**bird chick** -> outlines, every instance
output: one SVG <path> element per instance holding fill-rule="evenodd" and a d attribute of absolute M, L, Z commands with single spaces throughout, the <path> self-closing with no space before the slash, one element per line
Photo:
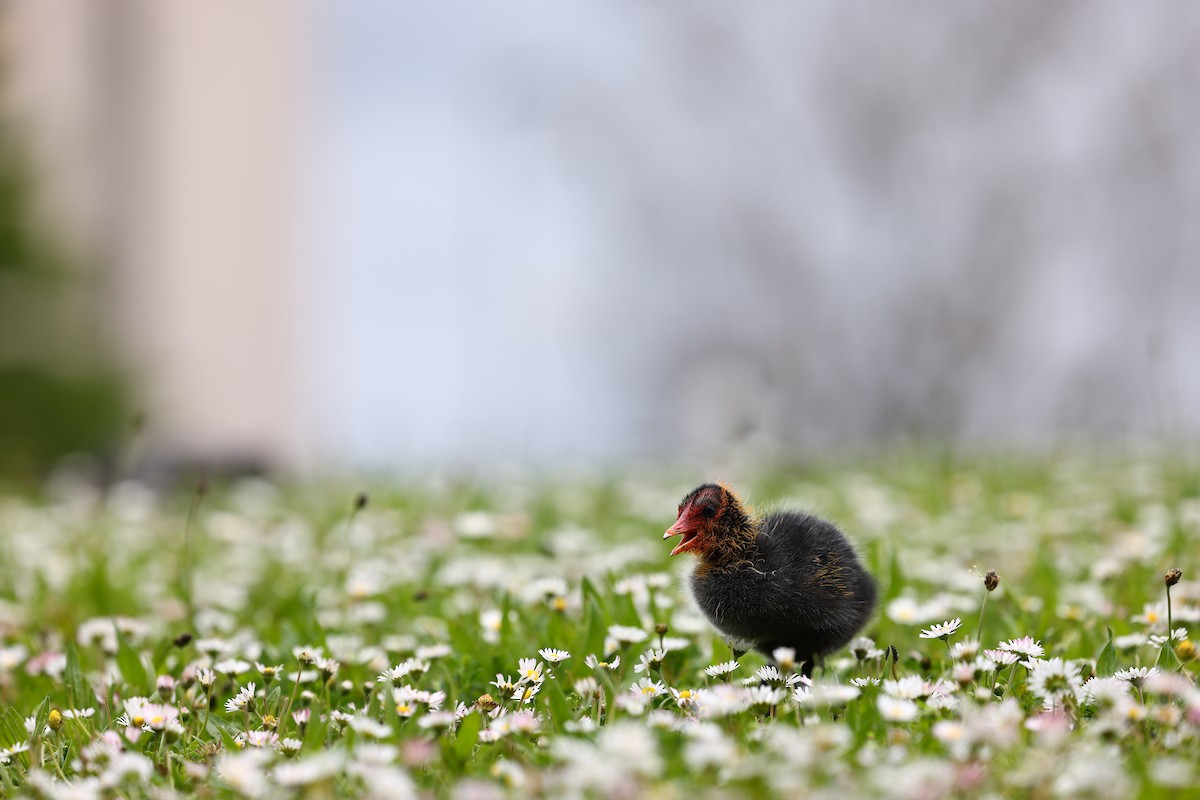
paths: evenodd
<path fill-rule="evenodd" d="M 796 512 L 779 512 L 755 518 L 731 489 L 711 482 L 697 487 L 679 503 L 677 519 L 662 538 L 681 537 L 671 556 L 690 551 L 699 560 L 690 577 L 690 587 L 698 605 L 711 623 L 737 649 L 755 649 L 769 656 L 779 647 L 794 648 L 803 673 L 810 676 L 817 660 L 848 643 L 870 619 L 876 603 L 876 584 L 859 560 L 851 544 L 836 526 L 819 518 Z"/>

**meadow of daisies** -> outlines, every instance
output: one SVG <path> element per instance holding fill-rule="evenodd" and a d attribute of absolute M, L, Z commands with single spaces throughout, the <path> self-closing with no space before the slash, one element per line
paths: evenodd
<path fill-rule="evenodd" d="M 891 456 L 844 467 L 746 472 L 733 480 L 750 502 L 814 510 L 842 524 L 880 581 L 882 604 L 868 629 L 808 680 L 787 651 L 736 658 L 692 607 L 683 582 L 690 557 L 669 558 L 662 536 L 683 493 L 713 475 L 636 471 L 603 477 L 414 478 L 280 487 L 256 479 L 161 493 L 129 481 L 104 492 L 64 476 L 38 491 L 0 496 L 0 796 L 11 797 L 738 797 L 1193 797 L 1200 780 L 1200 695 L 1194 635 L 1200 635 L 1200 479 L 1188 463 L 1166 458 L 1066 456 L 1035 462 L 984 458 L 968 461 Z"/>

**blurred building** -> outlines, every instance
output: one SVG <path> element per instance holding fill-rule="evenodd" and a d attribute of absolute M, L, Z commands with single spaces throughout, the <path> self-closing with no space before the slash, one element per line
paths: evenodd
<path fill-rule="evenodd" d="M 150 459 L 297 462 L 301 455 L 300 393 L 296 377 L 296 216 L 298 116 L 304 69 L 296 4 L 281 0 L 192 2 L 136 0 L 91 3 L 68 0 L 13 0 L 2 7 L 7 108 L 24 126 L 36 173 L 43 181 L 48 223 L 73 247 L 79 262 L 99 271 L 94 302 L 102 305 L 146 416 Z"/>

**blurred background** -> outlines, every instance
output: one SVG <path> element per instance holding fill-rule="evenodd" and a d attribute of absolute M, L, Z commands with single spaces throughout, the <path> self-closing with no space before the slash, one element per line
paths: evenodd
<path fill-rule="evenodd" d="M 0 14 L 0 472 L 35 475 L 73 452 L 92 452 L 112 471 L 199 464 L 293 472 L 507 464 L 580 465 L 747 454 L 784 459 L 895 445 L 1038 447 L 1081 441 L 1189 443 L 1200 429 L 1200 5 L 1074 2 L 765 4 L 731 13 L 726 3 L 651 4 L 594 0 L 566 4 L 362 1 L 5 0 Z"/>

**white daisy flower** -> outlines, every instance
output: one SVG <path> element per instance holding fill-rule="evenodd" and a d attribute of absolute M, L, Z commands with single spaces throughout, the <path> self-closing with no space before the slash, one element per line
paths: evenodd
<path fill-rule="evenodd" d="M 233 713 L 244 710 L 252 703 L 254 696 L 256 686 L 254 682 L 250 682 L 233 698 L 226 702 L 226 712 Z"/>
<path fill-rule="evenodd" d="M 608 630 L 608 635 L 621 644 L 630 644 L 643 641 L 648 638 L 648 634 L 644 630 L 634 627 L 619 625 L 611 625 Z"/>
<path fill-rule="evenodd" d="M 610 671 L 614 671 L 619 668 L 621 661 L 619 654 L 610 661 L 606 661 L 599 659 L 595 654 L 589 654 L 585 659 L 586 665 L 594 670 L 604 669 Z"/>
<path fill-rule="evenodd" d="M 1120 670 L 1114 673 L 1113 677 L 1119 680 L 1127 682 L 1136 688 L 1141 688 L 1147 679 L 1159 674 L 1160 670 L 1156 667 L 1149 667 L 1141 666 Z"/>
<path fill-rule="evenodd" d="M 705 668 L 704 672 L 711 677 L 716 677 L 729 674 L 736 670 L 740 664 L 735 660 L 728 661 L 712 665 Z"/>
<path fill-rule="evenodd" d="M 860 696 L 861 691 L 857 686 L 828 683 L 822 683 L 813 685 L 802 701 L 797 693 L 797 701 L 804 705 L 815 706 L 841 706 Z"/>
<path fill-rule="evenodd" d="M 748 698 L 744 689 L 726 684 L 721 684 L 709 689 L 704 689 L 697 692 L 696 704 L 699 711 L 699 715 L 704 718 L 718 718 L 741 712 L 748 708 Z"/>
<path fill-rule="evenodd" d="M 279 740 L 276 747 L 283 755 L 290 757 L 298 754 L 302 747 L 303 743 L 300 739 L 290 737 Z"/>
<path fill-rule="evenodd" d="M 951 648 L 952 657 L 958 661 L 971 662 L 976 658 L 979 648 L 978 642 L 969 639 L 963 642 L 956 642 Z"/>
<path fill-rule="evenodd" d="M 588 700 L 594 699 L 600 697 L 601 689 L 599 683 L 593 676 L 587 676 L 577 680 L 573 684 L 574 691 L 582 697 Z"/>
<path fill-rule="evenodd" d="M 1071 661 L 1065 661 L 1059 657 L 1048 660 L 1025 662 L 1029 664 L 1030 673 L 1028 685 L 1029 691 L 1042 700 L 1046 707 L 1051 708 L 1060 704 L 1066 697 L 1073 697 L 1082 684 L 1079 665 Z"/>
<path fill-rule="evenodd" d="M 746 695 L 748 703 L 752 706 L 770 707 L 779 704 L 788 695 L 783 689 L 762 685 L 748 688 Z"/>
<path fill-rule="evenodd" d="M 992 649 L 984 650 L 984 655 L 998 667 L 1010 666 L 1018 662 L 1021 658 L 1020 654 L 1008 650 Z"/>
<path fill-rule="evenodd" d="M 542 682 L 530 682 L 523 685 L 518 685 L 510 699 L 525 704 L 532 703 L 537 694 L 542 686 Z"/>
<path fill-rule="evenodd" d="M 483 630 L 484 640 L 490 644 L 498 644 L 500 637 L 500 632 L 503 620 L 503 616 L 501 610 L 491 609 L 480 612 L 479 619 L 479 623 Z"/>
<path fill-rule="evenodd" d="M 883 717 L 886 721 L 903 723 L 912 721 L 920 715 L 920 709 L 916 703 L 907 699 L 896 698 L 885 694 L 880 694 L 876 702 L 877 707 Z"/>
<path fill-rule="evenodd" d="M 927 696 L 930 692 L 929 686 L 921 676 L 909 675 L 896 680 L 884 680 L 882 686 L 884 694 L 893 698 L 913 700 Z"/>
<path fill-rule="evenodd" d="M 697 698 L 697 694 L 692 690 L 685 689 L 681 690 L 671 688 L 670 690 L 675 699 L 678 706 L 682 709 L 690 708 L 695 705 Z"/>
<path fill-rule="evenodd" d="M 960 628 L 962 623 L 961 618 L 955 618 L 955 619 L 934 625 L 919 634 L 920 638 L 929 639 L 945 639 L 952 635 Z"/>
<path fill-rule="evenodd" d="M 543 666 L 537 659 L 529 658 L 521 658 L 519 661 L 519 682 L 530 682 L 539 683 L 544 679 Z"/>
<path fill-rule="evenodd" d="M 1091 677 L 1076 691 L 1076 700 L 1080 705 L 1089 706 L 1099 705 L 1113 706 L 1129 697 L 1130 684 L 1126 681 L 1115 677 Z"/>
<path fill-rule="evenodd" d="M 451 655 L 453 651 L 449 644 L 439 643 L 418 648 L 415 653 L 416 658 L 422 660 L 433 660 Z"/>
<path fill-rule="evenodd" d="M 666 692 L 666 688 L 664 684 L 647 677 L 639 680 L 633 684 L 630 688 L 631 693 L 644 697 L 657 697 Z"/>
<path fill-rule="evenodd" d="M 1041 658 L 1045 652 L 1044 648 L 1040 643 L 1029 636 L 1019 638 L 999 643 L 999 650 L 1011 652 L 1031 658 Z"/>
<path fill-rule="evenodd" d="M 782 647 L 778 647 L 772 653 L 772 658 L 778 665 L 780 670 L 788 672 L 795 670 L 795 664 L 796 652 L 794 648 Z"/>
<path fill-rule="evenodd" d="M 641 655 L 639 663 L 634 668 L 635 673 L 641 673 L 659 669 L 666 656 L 666 651 L 652 649 L 646 651 Z"/>

